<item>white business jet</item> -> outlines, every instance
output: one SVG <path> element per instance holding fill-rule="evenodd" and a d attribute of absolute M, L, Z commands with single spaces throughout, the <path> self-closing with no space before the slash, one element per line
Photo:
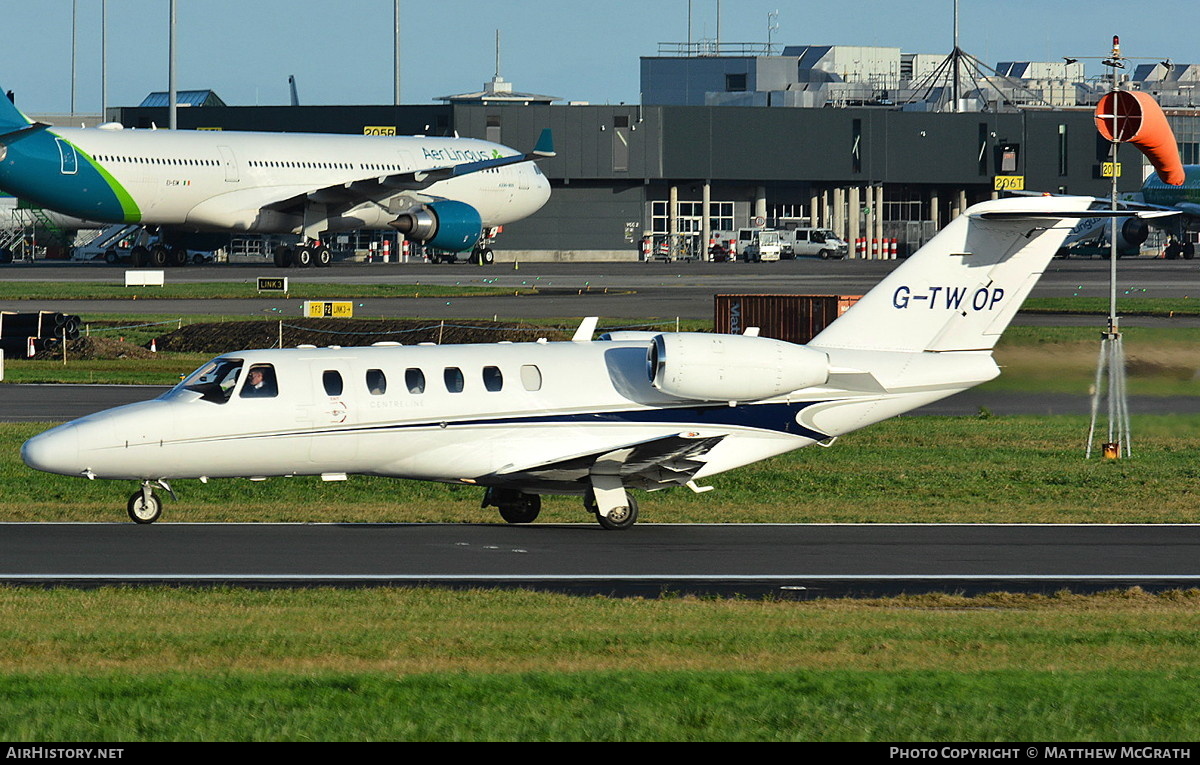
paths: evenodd
<path fill-rule="evenodd" d="M 533 214 L 547 202 L 550 184 L 532 160 L 554 156 L 551 133 L 544 130 L 533 151 L 523 154 L 498 144 L 470 138 L 370 136 L 209 131 L 127 130 L 112 122 L 96 128 L 59 128 L 29 121 L 7 98 L 0 97 L 0 189 L 38 206 L 91 221 L 156 226 L 179 236 L 191 232 L 260 232 L 301 234 L 301 245 L 276 251 L 275 265 L 329 265 L 330 253 L 322 238 L 334 231 L 395 228 L 409 239 L 455 253 L 474 249 L 486 232 Z M 185 247 L 158 245 L 138 259 L 157 266 L 186 263 Z M 479 251 L 482 263 L 490 261 L 490 250 Z"/>
<path fill-rule="evenodd" d="M 594 340 L 595 318 L 584 320 L 571 341 L 515 343 L 247 350 L 220 355 L 158 398 L 87 416 L 35 436 L 24 444 L 21 457 L 32 468 L 72 476 L 141 481 L 127 504 L 132 519 L 145 524 L 159 517 L 162 503 L 154 490 L 179 479 L 319 475 L 332 481 L 365 474 L 478 486 L 485 489 L 484 506 L 495 506 L 509 523 L 532 522 L 539 514 L 541 494 L 578 495 L 606 529 L 628 528 L 639 514 L 631 489 L 650 491 L 682 485 L 703 492 L 697 480 L 838 436 L 946 397 L 998 376 L 991 350 L 1077 219 L 1104 213 L 1089 212 L 1090 197 L 1036 197 L 998 200 L 974 205 L 805 346 L 747 334 L 614 332 Z"/>

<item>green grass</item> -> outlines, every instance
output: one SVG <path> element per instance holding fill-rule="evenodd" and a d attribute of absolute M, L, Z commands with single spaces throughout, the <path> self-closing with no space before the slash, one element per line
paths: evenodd
<path fill-rule="evenodd" d="M 1096 327 L 1010 327 L 997 347 L 994 357 L 1003 370 L 1000 377 L 979 387 L 981 391 L 1000 391 L 1089 395 L 1095 383 L 1096 368 L 1100 349 L 1100 328 L 1104 321 L 1098 320 Z M 1134 327 L 1122 330 L 1129 394 L 1139 396 L 1192 396 L 1200 394 L 1200 328 L 1181 327 L 1149 328 Z"/>
<path fill-rule="evenodd" d="M 1119 289 L 1117 298 L 1118 316 L 1189 316 L 1200 315 L 1200 294 L 1178 298 L 1149 298 L 1140 296 L 1145 290 L 1132 287 Z M 1066 297 L 1028 298 L 1022 306 L 1022 311 L 1036 313 L 1092 314 L 1106 317 L 1110 309 L 1109 297 L 1070 296 Z"/>
<path fill-rule="evenodd" d="M 0 736 L 9 741 L 307 740 L 578 741 L 1191 741 L 1198 737 L 1200 592 L 1148 594 L 1136 590 L 1097 596 L 927 596 L 874 601 L 747 601 L 686 598 L 612 600 L 517 591 L 371 590 L 0 590 Z"/>
<path fill-rule="evenodd" d="M 121 276 L 104 282 L 4 282 L 0 281 L 0 300 L 66 300 L 75 299 L 98 300 L 174 299 L 316 299 L 438 297 L 504 295 L 532 292 L 531 288 L 504 288 L 469 284 L 443 285 L 421 284 L 326 284 L 289 281 L 289 293 L 257 292 L 257 282 L 253 279 L 237 282 L 168 282 L 160 287 L 125 287 Z"/>

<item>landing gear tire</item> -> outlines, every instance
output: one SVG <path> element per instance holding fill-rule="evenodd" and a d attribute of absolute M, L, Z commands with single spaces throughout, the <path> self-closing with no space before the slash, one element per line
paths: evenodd
<path fill-rule="evenodd" d="M 173 247 L 168 250 L 168 261 L 171 266 L 180 267 L 188 265 L 188 255 L 187 250 L 181 247 Z"/>
<path fill-rule="evenodd" d="M 520 501 L 504 502 L 498 506 L 501 517 L 508 523 L 518 524 L 531 523 L 535 521 L 540 513 L 541 504 L 540 495 L 532 495 L 522 494 Z"/>
<path fill-rule="evenodd" d="M 489 248 L 484 248 L 478 251 L 478 263 L 482 265 L 492 265 L 495 259 L 494 252 Z"/>
<path fill-rule="evenodd" d="M 283 246 L 277 246 L 273 253 L 273 261 L 276 268 L 288 268 L 292 263 L 292 252 L 290 248 Z"/>
<path fill-rule="evenodd" d="M 638 502 L 627 490 L 625 494 L 626 504 L 611 510 L 607 516 L 602 515 L 596 505 L 593 494 L 589 493 L 585 499 L 585 507 L 591 512 L 595 514 L 600 525 L 607 530 L 624 530 L 630 528 L 636 523 L 638 516 Z"/>
<path fill-rule="evenodd" d="M 325 246 L 321 246 L 314 251 L 313 254 L 314 265 L 321 268 L 330 266 L 332 262 L 332 254 L 330 249 Z"/>
<path fill-rule="evenodd" d="M 130 517 L 137 524 L 149 524 L 154 522 L 160 517 L 162 510 L 162 504 L 161 499 L 152 493 L 139 489 L 130 496 L 127 506 L 127 510 Z"/>
<path fill-rule="evenodd" d="M 150 254 L 146 247 L 138 245 L 132 248 L 130 255 L 133 268 L 140 268 L 145 266 L 149 263 Z"/>
<path fill-rule="evenodd" d="M 312 267 L 314 261 L 312 248 L 305 246 L 299 246 L 294 253 L 294 263 L 297 267 L 304 268 Z"/>
<path fill-rule="evenodd" d="M 172 263 L 167 248 L 161 245 L 156 245 L 151 248 L 149 260 L 150 264 L 157 268 L 162 268 Z"/>

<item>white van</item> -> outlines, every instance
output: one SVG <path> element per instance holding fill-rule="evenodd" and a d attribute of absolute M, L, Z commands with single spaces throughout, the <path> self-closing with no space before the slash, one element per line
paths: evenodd
<path fill-rule="evenodd" d="M 840 239 L 830 229 L 798 227 L 781 231 L 782 239 L 782 255 L 786 258 L 809 256 L 825 259 L 835 258 L 839 259 L 847 257 L 849 249 L 848 244 Z"/>

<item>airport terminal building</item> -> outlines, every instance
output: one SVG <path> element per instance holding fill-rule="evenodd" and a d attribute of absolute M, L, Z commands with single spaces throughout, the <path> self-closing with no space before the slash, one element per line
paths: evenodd
<path fill-rule="evenodd" d="M 496 141 L 521 150 L 531 149 L 543 128 L 553 129 L 557 157 L 539 162 L 554 189 L 549 203 L 532 217 L 507 227 L 494 246 L 498 259 L 639 259 L 645 236 L 672 237 L 687 252 L 706 252 L 708 242 L 744 228 L 789 218 L 832 229 L 846 239 L 897 239 L 901 255 L 914 249 L 967 206 L 1010 190 L 1108 195 L 1111 181 L 1101 173 L 1111 151 L 1095 130 L 1091 105 L 1016 104 L 1014 95 L 975 93 L 971 111 L 948 111 L 892 101 L 901 93 L 887 78 L 865 89 L 797 67 L 815 56 L 833 54 L 807 46 L 787 56 L 735 55 L 678 55 L 642 58 L 643 104 L 609 105 L 555 103 L 559 98 L 507 92 L 496 99 L 496 79 L 480 93 L 446 98 L 442 104 L 387 106 L 196 106 L 178 110 L 179 128 L 269 131 L 460 135 Z M 1186 163 L 1200 153 L 1200 109 L 1168 107 Z M 167 124 L 165 105 L 110 109 L 109 117 L 135 129 Z M 1141 186 L 1143 162 L 1137 148 L 1122 145 L 1119 191 L 1135 191 Z"/>

